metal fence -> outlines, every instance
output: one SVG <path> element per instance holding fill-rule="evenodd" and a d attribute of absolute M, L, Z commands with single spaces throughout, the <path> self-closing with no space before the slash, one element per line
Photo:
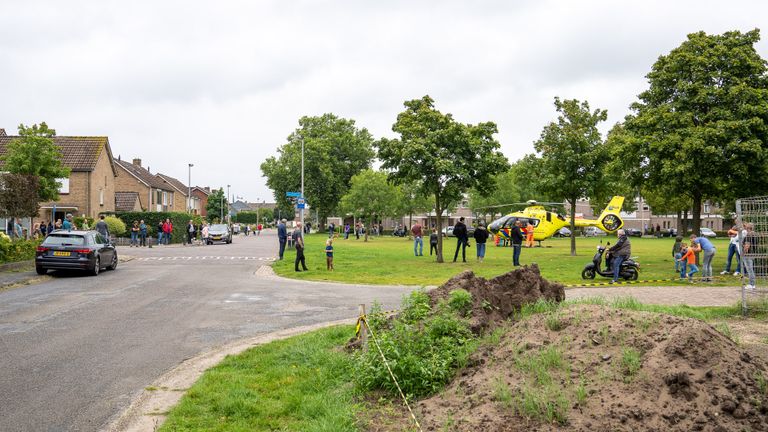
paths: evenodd
<path fill-rule="evenodd" d="M 742 276 L 741 281 L 742 307 L 744 315 L 750 312 L 764 312 L 768 310 L 768 196 L 740 199 L 736 201 L 737 221 L 737 226 L 739 230 L 739 240 L 740 264 Z"/>

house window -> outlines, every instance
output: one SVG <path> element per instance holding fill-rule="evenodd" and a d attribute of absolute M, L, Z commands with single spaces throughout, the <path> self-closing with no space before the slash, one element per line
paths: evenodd
<path fill-rule="evenodd" d="M 61 184 L 61 186 L 59 189 L 59 193 L 66 194 L 70 193 L 69 192 L 69 178 L 60 178 L 55 180 Z"/>
<path fill-rule="evenodd" d="M 704 207 L 704 213 L 710 213 L 710 206 L 709 202 L 705 202 Z"/>

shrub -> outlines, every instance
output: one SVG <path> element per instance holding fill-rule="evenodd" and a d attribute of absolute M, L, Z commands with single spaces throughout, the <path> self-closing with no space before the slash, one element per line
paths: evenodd
<path fill-rule="evenodd" d="M 471 311 L 472 303 L 472 295 L 467 291 L 463 289 L 457 289 L 450 292 L 448 302 L 449 308 L 460 315 L 465 316 Z"/>
<path fill-rule="evenodd" d="M 472 333 L 467 322 L 448 308 L 442 308 L 432 314 L 429 298 L 423 291 L 415 291 L 405 298 L 403 311 L 391 324 L 389 329 L 383 329 L 383 325 L 378 324 L 377 341 L 403 391 L 410 396 L 424 396 L 440 390 L 453 376 L 456 370 L 464 365 L 466 360 L 477 344 L 477 340 Z M 397 394 L 397 389 L 388 372 L 374 341 L 370 340 L 367 350 L 358 354 L 359 372 L 356 376 L 357 384 L 364 389 L 381 389 Z"/>
<path fill-rule="evenodd" d="M 7 235 L 2 235 L 0 238 L 0 263 L 4 263 L 29 260 L 34 259 L 35 255 L 36 247 L 40 244 L 40 240 L 19 240 L 13 241 Z"/>
<path fill-rule="evenodd" d="M 114 216 L 106 216 L 104 219 L 105 223 L 107 224 L 110 235 L 117 237 L 124 235 L 126 232 L 126 223 L 120 219 Z"/>

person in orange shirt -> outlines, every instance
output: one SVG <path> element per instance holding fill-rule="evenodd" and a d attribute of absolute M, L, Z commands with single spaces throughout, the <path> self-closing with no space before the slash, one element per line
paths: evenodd
<path fill-rule="evenodd" d="M 525 229 L 526 233 L 526 247 L 530 248 L 533 247 L 534 241 L 534 228 L 533 224 L 529 222 L 526 227 Z"/>
<path fill-rule="evenodd" d="M 685 243 L 680 244 L 685 251 L 682 256 L 679 260 L 683 263 L 681 274 L 681 280 L 684 276 L 686 271 L 686 264 L 690 271 L 687 276 L 690 283 L 694 281 L 692 277 L 694 273 L 698 272 L 698 268 L 696 264 L 695 252 L 693 247 L 687 247 Z"/>

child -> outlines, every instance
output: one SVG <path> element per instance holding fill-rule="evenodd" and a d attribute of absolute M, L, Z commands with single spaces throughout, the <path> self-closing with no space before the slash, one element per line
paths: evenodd
<path fill-rule="evenodd" d="M 675 263 L 675 272 L 680 272 L 680 265 L 685 266 L 685 264 L 679 261 L 681 259 L 682 255 L 681 249 L 682 245 L 682 236 L 677 236 L 674 244 L 672 250 L 672 255 L 674 259 Z"/>
<path fill-rule="evenodd" d="M 432 252 L 434 249 L 435 254 L 437 253 L 438 237 L 437 230 L 433 229 L 431 234 L 430 235 L 430 256 L 432 256 Z"/>
<path fill-rule="evenodd" d="M 685 251 L 682 256 L 680 260 L 687 264 L 691 271 L 688 274 L 688 278 L 689 282 L 694 282 L 692 277 L 694 273 L 698 272 L 698 268 L 695 263 L 696 261 L 693 247 L 688 248 L 685 243 L 682 243 L 682 247 Z M 681 279 L 685 274 L 685 263 L 683 269 L 681 273 Z"/>
<path fill-rule="evenodd" d="M 326 254 L 327 268 L 328 271 L 332 271 L 334 270 L 333 263 L 333 252 L 332 239 L 328 238 L 326 242 L 326 246 L 325 250 Z"/>

